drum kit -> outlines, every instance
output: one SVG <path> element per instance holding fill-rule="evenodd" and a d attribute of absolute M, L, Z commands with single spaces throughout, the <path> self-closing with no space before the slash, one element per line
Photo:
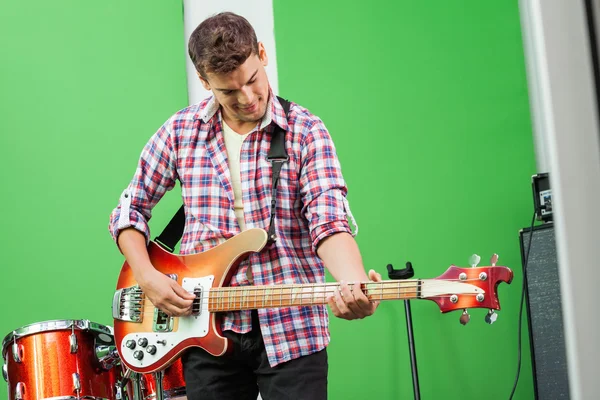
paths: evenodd
<path fill-rule="evenodd" d="M 112 327 L 102 325 L 86 320 L 53 320 L 27 325 L 13 331 L 2 340 L 3 376 L 8 384 L 8 400 L 32 400 L 43 399 L 64 400 L 70 399 L 109 400 L 139 400 L 186 399 L 186 390 L 182 365 L 179 359 L 163 371 L 152 374 L 141 374 L 133 372 L 121 363 L 115 344 Z"/>

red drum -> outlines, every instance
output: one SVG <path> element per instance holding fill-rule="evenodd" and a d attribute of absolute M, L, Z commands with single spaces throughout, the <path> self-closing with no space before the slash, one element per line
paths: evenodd
<path fill-rule="evenodd" d="M 173 364 L 164 370 L 163 389 L 164 399 L 186 399 L 186 386 L 183 375 L 183 368 L 181 360 L 177 359 Z M 142 395 L 142 400 L 151 400 L 156 398 L 156 383 L 153 374 L 145 374 L 141 376 L 140 382 Z"/>
<path fill-rule="evenodd" d="M 116 399 L 116 384 L 121 375 L 121 367 L 113 367 L 119 360 L 115 350 L 112 328 L 85 320 L 54 320 L 28 325 L 18 329 L 7 335 L 2 342 L 3 374 L 8 384 L 8 400 L 32 400 L 52 398 L 71 399 Z"/>

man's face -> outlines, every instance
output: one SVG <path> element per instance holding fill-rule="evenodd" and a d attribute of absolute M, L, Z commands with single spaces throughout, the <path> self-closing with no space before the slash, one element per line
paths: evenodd
<path fill-rule="evenodd" d="M 221 105 L 225 120 L 235 129 L 252 128 L 262 119 L 266 112 L 266 108 L 269 95 L 269 84 L 265 69 L 268 61 L 263 44 L 259 42 L 259 54 L 251 54 L 242 65 L 230 73 L 222 74 L 207 72 L 207 79 L 199 77 L 205 89 L 212 91 L 217 101 Z"/>

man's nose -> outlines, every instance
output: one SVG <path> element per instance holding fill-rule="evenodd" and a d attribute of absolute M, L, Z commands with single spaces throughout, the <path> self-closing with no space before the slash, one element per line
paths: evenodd
<path fill-rule="evenodd" d="M 243 86 L 239 92 L 238 99 L 237 99 L 239 104 L 245 106 L 250 106 L 253 102 L 254 95 L 250 87 L 247 86 Z"/>

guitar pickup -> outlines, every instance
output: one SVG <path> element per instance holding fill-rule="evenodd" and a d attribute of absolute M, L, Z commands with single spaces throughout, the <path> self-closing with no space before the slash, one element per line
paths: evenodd
<path fill-rule="evenodd" d="M 174 324 L 174 317 L 169 317 L 166 313 L 155 307 L 154 309 L 153 328 L 153 332 L 172 332 Z M 166 274 L 166 276 L 176 281 L 178 277 L 177 274 Z"/>
<path fill-rule="evenodd" d="M 202 300 L 202 287 L 197 285 L 194 289 L 193 294 L 196 296 L 192 304 L 192 316 L 198 316 L 201 314 Z"/>
<path fill-rule="evenodd" d="M 172 332 L 174 324 L 174 318 L 169 316 L 158 308 L 155 308 L 154 311 L 153 332 Z"/>

